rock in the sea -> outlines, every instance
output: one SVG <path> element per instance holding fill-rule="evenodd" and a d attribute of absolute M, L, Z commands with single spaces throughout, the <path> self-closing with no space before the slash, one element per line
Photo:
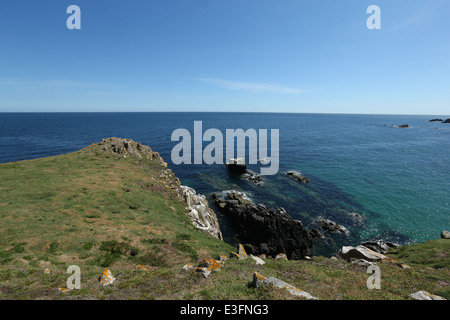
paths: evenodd
<path fill-rule="evenodd" d="M 344 246 L 339 250 L 338 255 L 340 257 L 344 259 L 344 260 L 351 261 L 355 259 L 363 259 L 371 262 L 380 261 L 384 258 L 386 258 L 386 256 L 384 255 L 369 249 L 364 246 L 360 245 L 356 247 L 348 246 Z"/>
<path fill-rule="evenodd" d="M 406 124 L 397 126 L 395 127 L 399 128 L 409 128 L 409 124 Z"/>
<path fill-rule="evenodd" d="M 188 215 L 191 220 L 196 227 L 205 231 L 214 237 L 222 239 L 222 235 L 217 217 L 215 213 L 208 205 L 206 197 L 200 194 L 197 194 L 195 190 L 189 187 L 185 186 L 181 186 L 185 202 L 187 205 L 189 211 Z"/>
<path fill-rule="evenodd" d="M 250 170 L 246 170 L 246 171 L 242 176 L 245 180 L 249 181 L 249 182 L 259 186 L 263 185 L 263 181 L 262 176 Z"/>
<path fill-rule="evenodd" d="M 432 119 L 427 122 L 442 122 L 445 120 L 441 119 Z"/>
<path fill-rule="evenodd" d="M 440 296 L 434 295 L 426 291 L 419 291 L 412 294 L 410 294 L 410 297 L 417 300 L 446 300 L 446 299 Z"/>
<path fill-rule="evenodd" d="M 241 158 L 237 158 L 233 159 L 229 159 L 226 165 L 229 171 L 230 172 L 234 174 L 242 174 L 246 173 L 247 170 L 245 162 L 245 159 Z"/>
<path fill-rule="evenodd" d="M 441 238 L 444 239 L 450 239 L 450 232 L 446 230 L 443 230 L 441 233 Z"/>
<path fill-rule="evenodd" d="M 320 225 L 323 230 L 328 232 L 344 234 L 344 235 L 348 235 L 349 234 L 349 230 L 345 227 L 335 222 L 328 219 L 319 219 L 317 223 Z"/>
<path fill-rule="evenodd" d="M 273 286 L 278 288 L 285 289 L 290 293 L 296 296 L 304 298 L 310 300 L 316 300 L 318 299 L 307 292 L 299 289 L 283 281 L 273 277 L 266 277 L 256 272 L 255 272 L 253 276 L 253 287 L 258 288 L 265 285 L 273 285 Z"/>
<path fill-rule="evenodd" d="M 282 208 L 272 209 L 261 205 L 257 205 L 244 199 L 239 195 L 230 193 L 227 199 L 221 199 L 218 197 L 214 197 L 221 213 L 226 215 L 234 226 L 240 239 L 244 243 L 252 245 L 253 255 L 267 254 L 274 257 L 279 253 L 285 253 L 290 260 L 299 260 L 312 255 L 313 241 L 309 232 L 300 221 L 292 219 L 288 213 Z"/>
<path fill-rule="evenodd" d="M 296 179 L 301 182 L 305 183 L 309 183 L 309 178 L 303 175 L 299 172 L 294 170 L 289 170 L 291 171 L 287 171 L 287 175 L 292 177 Z"/>
<path fill-rule="evenodd" d="M 450 123 L 450 118 L 447 119 L 441 123 Z"/>

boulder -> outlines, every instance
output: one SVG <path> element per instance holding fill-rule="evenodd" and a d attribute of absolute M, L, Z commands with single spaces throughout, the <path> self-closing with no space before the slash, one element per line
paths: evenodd
<path fill-rule="evenodd" d="M 283 260 L 288 261 L 288 259 L 286 255 L 287 254 L 281 253 L 280 253 L 275 256 L 275 260 Z"/>
<path fill-rule="evenodd" d="M 255 272 L 253 276 L 253 287 L 258 288 L 262 286 L 269 285 L 273 285 L 273 286 L 278 288 L 285 289 L 290 293 L 296 296 L 304 298 L 310 300 L 317 300 L 317 298 L 311 295 L 305 291 L 299 289 L 283 281 L 273 277 L 266 277 L 256 272 Z"/>
<path fill-rule="evenodd" d="M 242 244 L 239 244 L 237 250 L 238 248 L 238 259 L 240 260 L 244 260 L 248 258 L 248 256 L 244 247 Z"/>
<path fill-rule="evenodd" d="M 205 268 L 216 271 L 220 271 L 221 269 L 220 265 L 218 261 L 214 259 L 204 259 L 199 265 L 198 267 L 201 268 Z"/>
<path fill-rule="evenodd" d="M 450 239 L 450 232 L 446 230 L 443 230 L 441 233 L 441 238 L 444 239 Z"/>
<path fill-rule="evenodd" d="M 446 299 L 440 296 L 434 295 L 426 291 L 419 291 L 409 295 L 411 297 L 416 300 L 446 300 Z"/>
<path fill-rule="evenodd" d="M 100 278 L 100 283 L 101 285 L 106 286 L 110 285 L 116 280 L 114 276 L 113 276 L 111 272 L 107 267 L 103 272 Z"/>
<path fill-rule="evenodd" d="M 358 260 L 353 260 L 351 263 L 355 265 L 361 266 L 367 268 L 367 267 L 376 265 L 378 264 L 374 262 L 370 262 L 364 259 L 356 259 Z"/>
<path fill-rule="evenodd" d="M 450 118 L 447 119 L 441 123 L 450 123 Z"/>
<path fill-rule="evenodd" d="M 136 267 L 136 268 L 144 271 L 149 272 L 149 269 L 146 267 L 140 264 L 139 263 Z"/>
<path fill-rule="evenodd" d="M 383 240 L 374 240 L 370 241 L 367 241 L 361 244 L 362 245 L 374 251 L 382 254 L 386 254 L 387 253 L 389 249 L 399 247 L 400 245 L 396 243 L 390 242 Z"/>
<path fill-rule="evenodd" d="M 189 263 L 188 263 L 184 265 L 182 269 L 184 270 L 188 270 L 194 267 L 193 266 L 193 265 Z"/>
<path fill-rule="evenodd" d="M 384 255 L 369 249 L 363 246 L 360 245 L 356 247 L 348 246 L 344 246 L 339 250 L 338 255 L 340 257 L 344 259 L 345 260 L 350 261 L 354 259 L 363 259 L 372 262 L 376 261 L 380 261 L 384 258 L 386 258 L 386 256 Z"/>
<path fill-rule="evenodd" d="M 221 213 L 228 217 L 235 229 L 240 240 L 247 244 L 252 245 L 253 255 L 267 254 L 274 257 L 281 252 L 286 254 L 289 260 L 299 260 L 312 255 L 313 241 L 309 232 L 300 221 L 292 219 L 288 213 L 282 208 L 268 208 L 262 205 L 257 205 L 244 199 L 238 194 L 230 193 L 227 199 L 216 198 L 215 202 L 224 204 L 219 207 Z"/>
<path fill-rule="evenodd" d="M 265 263 L 262 259 L 251 254 L 250 253 L 250 257 L 255 261 L 257 265 L 264 265 Z"/>

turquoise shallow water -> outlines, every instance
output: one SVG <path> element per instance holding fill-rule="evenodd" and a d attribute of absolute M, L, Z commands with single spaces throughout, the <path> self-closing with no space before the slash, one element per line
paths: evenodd
<path fill-rule="evenodd" d="M 0 162 L 7 162 L 72 152 L 109 136 L 130 138 L 148 145 L 160 153 L 182 182 L 209 196 L 213 192 L 221 192 L 225 190 L 241 190 L 256 202 L 261 202 L 271 206 L 283 206 L 294 218 L 299 219 L 309 227 L 314 227 L 319 217 L 328 218 L 342 224 L 350 230 L 350 236 L 332 236 L 329 241 L 317 245 L 317 253 L 325 254 L 333 252 L 341 245 L 356 244 L 365 239 L 381 237 L 405 244 L 439 238 L 440 231 L 450 228 L 449 192 L 450 188 L 450 124 L 427 121 L 433 118 L 449 118 L 441 115 L 417 116 L 368 115 L 287 114 L 211 113 L 64 113 L 14 114 L 0 114 Z M 264 176 L 264 186 L 255 186 L 242 179 L 230 176 L 223 165 L 174 165 L 170 159 L 170 153 L 176 142 L 170 141 L 171 133 L 178 128 L 186 128 L 193 134 L 194 120 L 203 120 L 203 129 L 216 128 L 225 133 L 225 129 L 280 129 L 280 170 L 276 176 Z M 310 178 L 310 183 L 306 185 L 297 182 L 285 175 L 287 170 L 298 170 Z M 224 217 L 220 217 L 228 241 L 232 241 L 232 230 Z M 410 124 L 410 128 L 395 128 L 390 125 Z M 357 213 L 359 218 L 355 218 L 351 213 Z M 249 168 L 259 172 L 257 167 Z"/>

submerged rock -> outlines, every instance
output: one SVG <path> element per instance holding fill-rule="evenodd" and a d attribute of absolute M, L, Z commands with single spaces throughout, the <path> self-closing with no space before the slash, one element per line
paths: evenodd
<path fill-rule="evenodd" d="M 441 119 L 432 119 L 427 122 L 442 122 L 445 120 Z"/>
<path fill-rule="evenodd" d="M 228 217 L 230 221 L 235 227 L 238 235 L 242 242 L 253 246 L 251 254 L 256 255 L 265 254 L 273 257 L 280 253 L 285 253 L 290 260 L 299 260 L 312 255 L 313 241 L 309 232 L 300 221 L 294 219 L 282 208 L 268 208 L 263 205 L 258 205 L 246 200 L 239 194 L 230 193 L 227 199 L 222 199 L 217 196 L 214 196 L 216 202 L 219 206 L 220 212 Z"/>
<path fill-rule="evenodd" d="M 309 183 L 309 178 L 308 178 L 300 173 L 300 172 L 293 170 L 289 171 L 287 171 L 287 175 L 292 177 L 296 179 L 301 182 L 305 183 Z"/>

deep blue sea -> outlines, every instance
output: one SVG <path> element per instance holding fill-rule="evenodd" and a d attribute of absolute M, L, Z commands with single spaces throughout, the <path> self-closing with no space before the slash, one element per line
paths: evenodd
<path fill-rule="evenodd" d="M 444 119 L 450 117 L 440 115 L 418 116 L 318 114 L 218 113 L 2 113 L 0 117 L 0 163 L 51 156 L 75 151 L 108 137 L 129 138 L 150 146 L 155 151 L 159 152 L 184 185 L 190 186 L 209 197 L 212 192 L 223 192 L 227 190 L 237 190 L 245 193 L 253 201 L 274 207 L 284 207 L 295 219 L 299 219 L 309 228 L 315 227 L 319 218 L 330 219 L 348 228 L 350 232 L 349 236 L 335 235 L 316 245 L 316 254 L 331 254 L 344 245 L 356 245 L 365 239 L 382 238 L 406 244 L 439 238 L 440 232 L 445 229 L 450 229 L 450 124 L 427 121 L 438 117 Z M 225 129 L 280 129 L 280 168 L 277 175 L 263 177 L 264 185 L 256 186 L 243 179 L 231 176 L 223 165 L 174 165 L 171 161 L 171 150 L 178 142 L 171 142 L 171 133 L 178 128 L 185 128 L 192 133 L 195 120 L 203 121 L 203 129 L 216 128 L 225 133 Z M 303 184 L 286 176 L 287 170 L 298 170 L 311 179 L 309 184 Z M 225 218 L 220 216 L 222 228 L 227 241 L 232 241 L 232 230 Z M 392 125 L 409 124 L 410 128 L 397 128 Z"/>

